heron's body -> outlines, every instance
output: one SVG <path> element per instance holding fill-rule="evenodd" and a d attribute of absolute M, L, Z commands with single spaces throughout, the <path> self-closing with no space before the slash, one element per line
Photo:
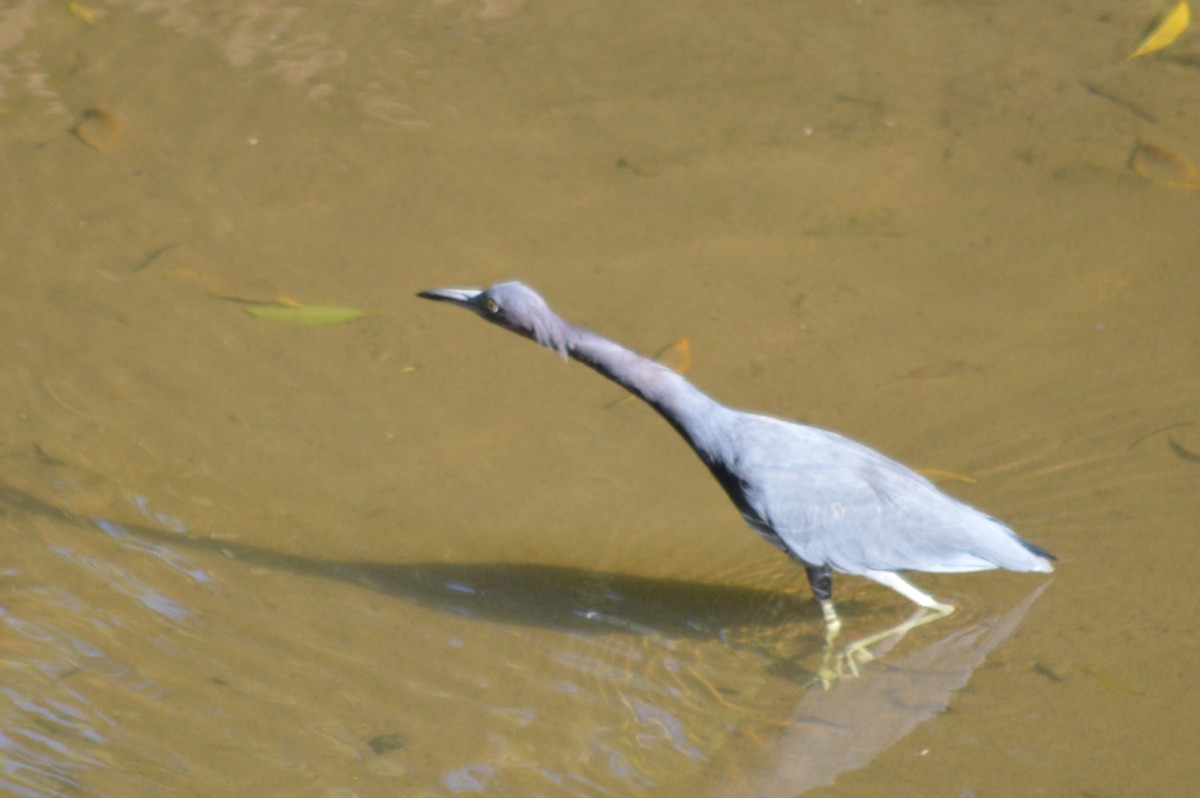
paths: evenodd
<path fill-rule="evenodd" d="M 900 571 L 962 572 L 1001 568 L 1017 571 L 1051 571 L 1052 554 L 1020 538 L 1002 523 L 947 495 L 911 469 L 859 443 L 829 431 L 768 416 L 731 409 L 713 400 L 678 374 L 599 335 L 563 321 L 529 288 L 513 281 L 484 289 L 447 289 L 423 292 L 421 296 L 467 306 L 486 319 L 586 364 L 635 393 L 657 410 L 685 439 L 718 480 L 752 529 L 802 563 L 832 631 L 839 625 L 831 600 L 831 571 L 861 575 L 893 588 L 929 610 L 952 611 L 897 576 Z"/>

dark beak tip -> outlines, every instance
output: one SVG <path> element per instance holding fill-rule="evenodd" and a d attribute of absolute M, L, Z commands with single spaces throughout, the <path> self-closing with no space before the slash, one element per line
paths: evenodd
<path fill-rule="evenodd" d="M 446 288 L 442 289 L 431 289 L 418 292 L 416 296 L 430 300 L 447 302 L 464 306 L 470 306 L 478 296 L 482 293 L 482 289 L 472 288 Z"/>

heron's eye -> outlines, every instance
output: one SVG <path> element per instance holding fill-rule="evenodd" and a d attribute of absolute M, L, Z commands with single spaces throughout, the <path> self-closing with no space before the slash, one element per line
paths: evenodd
<path fill-rule="evenodd" d="M 499 306 L 493 299 L 485 297 L 483 302 L 483 306 L 488 313 L 495 314 L 499 312 Z"/>

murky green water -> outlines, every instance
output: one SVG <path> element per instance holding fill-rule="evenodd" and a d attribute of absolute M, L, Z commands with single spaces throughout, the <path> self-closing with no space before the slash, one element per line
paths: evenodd
<path fill-rule="evenodd" d="M 606 4 L 518 0 L 260 4 L 114 0 L 73 13 L 63 4 L 26 0 L 0 8 L 0 374 L 0 791 L 16 795 L 290 795 L 1135 796 L 1188 794 L 1198 776 L 1196 527 L 1200 517 L 1199 191 L 1167 188 L 1132 172 L 1126 162 L 1138 139 L 1196 161 L 1196 38 L 1187 34 L 1163 56 L 1123 63 L 1156 7 L 938 3 Z M 562 314 L 648 353 L 687 337 L 693 381 L 725 402 L 836 428 L 912 464 L 974 479 L 945 484 L 1061 557 L 1056 575 L 916 576 L 961 612 L 910 635 L 852 681 L 813 687 L 823 628 L 801 572 L 748 531 L 702 466 L 661 420 L 591 373 L 481 323 L 412 298 L 415 290 L 514 277 L 538 287 Z M 911 607 L 879 587 L 844 577 L 835 584 L 851 637 L 903 620 Z M 368 310 L 346 326 L 298 327 L 251 319 L 237 300 L 279 299 Z"/>

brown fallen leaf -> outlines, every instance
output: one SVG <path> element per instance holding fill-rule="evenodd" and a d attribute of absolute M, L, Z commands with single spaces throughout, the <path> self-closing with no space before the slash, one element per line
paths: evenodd
<path fill-rule="evenodd" d="M 1200 172 L 1189 158 L 1166 147 L 1137 139 L 1128 161 L 1129 167 L 1137 174 L 1143 178 L 1167 188 L 1190 190 L 1200 189 Z"/>
<path fill-rule="evenodd" d="M 117 148 L 123 135 L 123 123 L 119 118 L 100 107 L 90 107 L 84 111 L 80 120 L 71 131 L 80 140 L 102 154 L 110 156 Z"/>
<path fill-rule="evenodd" d="M 689 338 L 682 338 L 659 351 L 655 356 L 655 360 L 681 374 L 689 370 L 692 362 Z"/>
<path fill-rule="evenodd" d="M 689 338 L 682 338 L 658 351 L 654 357 L 655 361 L 672 369 L 677 373 L 682 374 L 688 370 L 692 363 L 692 356 Z M 605 409 L 615 407 L 634 398 L 632 394 L 626 396 L 607 405 Z"/>

